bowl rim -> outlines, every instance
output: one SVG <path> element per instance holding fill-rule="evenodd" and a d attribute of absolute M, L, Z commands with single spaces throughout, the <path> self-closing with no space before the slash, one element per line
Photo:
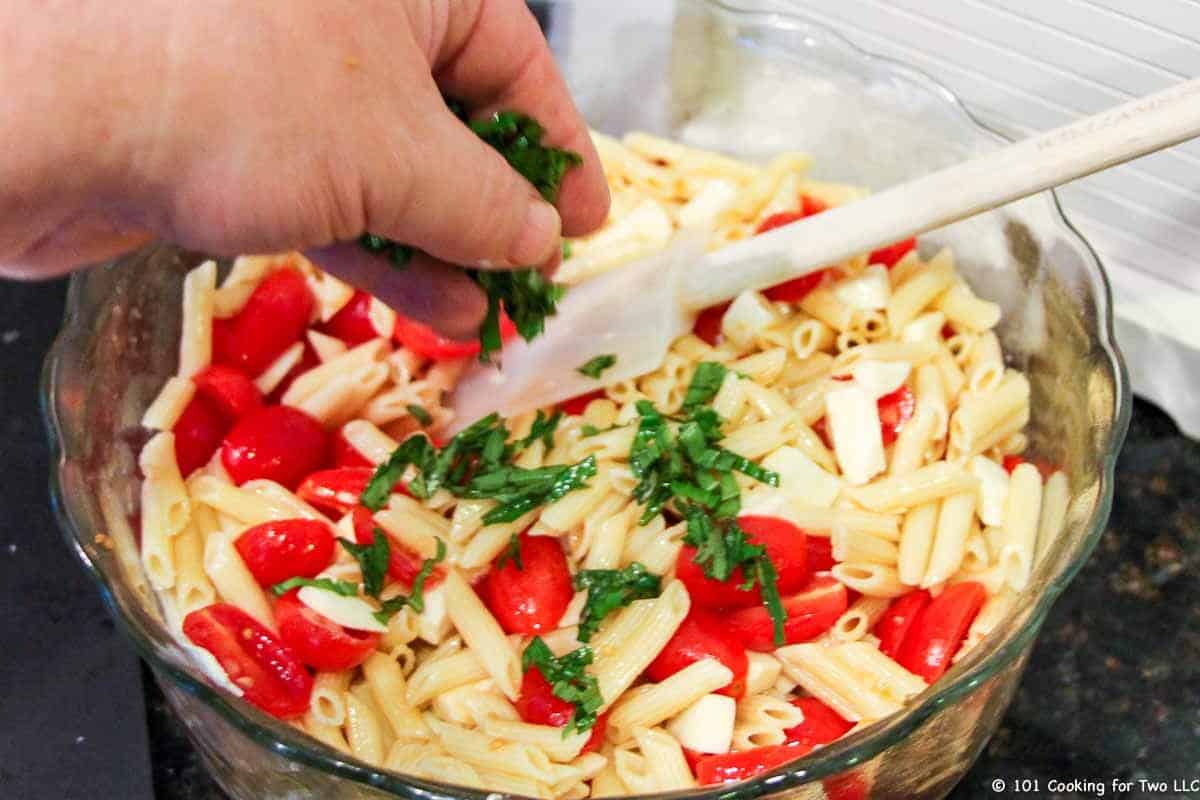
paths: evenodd
<path fill-rule="evenodd" d="M 1082 523 L 1087 529 L 1070 561 L 1037 596 L 1029 596 L 1020 608 L 1028 610 L 1028 621 L 1020 630 L 993 649 L 956 666 L 915 704 L 802 758 L 740 783 L 629 797 L 648 798 L 716 798 L 741 800 L 792 788 L 845 771 L 870 760 L 909 735 L 940 710 L 962 699 L 986 680 L 1018 659 L 1035 637 L 1055 601 L 1080 570 L 1100 538 L 1111 509 L 1115 465 L 1131 416 L 1131 396 L 1125 364 L 1115 341 L 1111 286 L 1098 254 L 1067 217 L 1055 192 L 1046 192 L 1056 223 L 1081 246 L 1096 286 L 1097 342 L 1112 373 L 1114 417 L 1102 446 L 1097 495 L 1091 515 Z M 194 696 L 253 742 L 286 758 L 336 777 L 371 786 L 409 800 L 498 800 L 512 795 L 440 783 L 373 767 L 326 746 L 216 688 L 196 670 L 189 672 L 161 656 L 143 628 L 121 610 L 109 578 L 82 545 L 85 523 L 78 521 L 63 491 L 64 470 L 69 462 L 63 447 L 63 426 L 56 406 L 59 368 L 73 344 L 87 333 L 68 324 L 84 301 L 86 275 L 78 272 L 70 281 L 63 327 L 44 361 L 40 384 L 41 409 L 51 455 L 49 482 L 51 505 L 67 543 L 95 581 L 111 617 L 159 677 L 166 675 L 176 687 Z M 975 118 L 954 93 L 924 72 L 905 63 L 864 50 L 828 26 L 792 9 L 754 7 L 753 0 L 692 0 L 747 23 L 800 31 L 861 60 L 879 66 L 940 98 L 978 132 L 1003 142 L 1009 139 Z"/>

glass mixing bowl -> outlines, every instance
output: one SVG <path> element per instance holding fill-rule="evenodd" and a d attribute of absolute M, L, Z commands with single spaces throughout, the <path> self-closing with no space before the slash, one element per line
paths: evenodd
<path fill-rule="evenodd" d="M 1006 315 L 999 333 L 1011 361 L 1029 374 L 1033 386 L 1031 451 L 1068 472 L 1072 498 L 1064 530 L 1036 568 L 1035 581 L 1003 626 L 910 706 L 804 759 L 743 784 L 679 793 L 696 798 L 811 797 L 943 797 L 968 768 L 994 730 L 1012 696 L 1040 625 L 1099 537 L 1110 509 L 1114 461 L 1130 415 L 1129 389 L 1113 339 L 1110 291 L 1095 254 L 1063 217 L 1053 196 L 1048 193 L 921 237 L 922 248 L 953 245 L 960 268 L 980 293 L 1002 303 Z M 913 69 L 860 52 L 833 33 L 800 17 L 703 0 L 680 0 L 668 15 L 660 3 L 540 3 L 539 14 L 551 20 L 551 39 L 588 120 L 601 131 L 647 130 L 752 158 L 791 148 L 811 152 L 816 176 L 881 188 L 996 145 L 996 138 L 971 119 L 950 93 Z M 71 547 L 93 575 L 113 615 L 150 666 L 217 781 L 235 798 L 381 798 L 497 800 L 502 796 L 431 783 L 372 768 L 320 744 L 215 688 L 172 638 L 140 566 L 136 541 L 140 415 L 176 364 L 182 276 L 201 256 L 159 246 L 79 274 L 72 281 L 64 328 L 44 365 L 44 408 L 55 457 L 51 486 L 56 510 Z"/>

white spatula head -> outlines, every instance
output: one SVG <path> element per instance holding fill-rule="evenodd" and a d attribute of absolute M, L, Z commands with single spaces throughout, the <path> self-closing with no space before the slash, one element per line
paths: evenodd
<path fill-rule="evenodd" d="M 687 264 L 705 255 L 701 238 L 686 234 L 678 237 L 666 250 L 572 287 L 559 305 L 558 314 L 547 321 L 545 333 L 530 343 L 516 338 L 505 346 L 499 367 L 476 364 L 458 383 L 451 400 L 458 429 L 494 411 L 510 416 L 565 400 L 615 382 L 647 373 L 659 367 L 671 342 L 690 328 L 693 315 L 685 311 L 678 298 L 679 278 Z M 615 354 L 618 360 L 596 380 L 581 374 L 578 369 L 596 356 Z"/>

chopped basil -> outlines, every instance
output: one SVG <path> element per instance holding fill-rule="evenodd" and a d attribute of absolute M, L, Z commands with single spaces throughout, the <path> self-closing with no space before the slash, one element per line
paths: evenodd
<path fill-rule="evenodd" d="M 359 563 L 363 581 L 363 590 L 366 595 L 377 598 L 383 589 L 390 561 L 391 551 L 387 536 L 380 528 L 374 528 L 373 541 L 371 545 L 361 545 L 339 538 L 339 542 Z"/>
<path fill-rule="evenodd" d="M 510 535 L 509 542 L 497 560 L 496 565 L 497 569 L 503 568 L 507 562 L 511 560 L 518 571 L 523 571 L 524 568 L 520 548 L 519 534 L 515 532 Z"/>
<path fill-rule="evenodd" d="M 563 412 L 557 410 L 547 418 L 542 411 L 538 411 L 528 435 L 517 443 L 517 449 L 523 449 L 527 448 L 540 439 L 548 450 L 554 443 L 554 435 L 563 416 Z"/>
<path fill-rule="evenodd" d="M 424 586 L 436 565 L 444 560 L 446 555 L 446 546 L 442 539 L 437 538 L 437 550 L 435 556 L 424 560 L 421 568 L 414 579 L 411 592 L 408 596 L 400 595 L 381 602 L 381 610 L 374 614 L 375 618 L 382 624 L 386 625 L 392 616 L 406 606 L 410 606 L 418 613 L 424 612 L 424 604 L 423 600 Z"/>
<path fill-rule="evenodd" d="M 416 404 L 410 404 L 406 406 L 409 414 L 419 422 L 423 426 L 428 426 L 433 422 L 431 415 L 423 406 Z"/>
<path fill-rule="evenodd" d="M 292 590 L 301 587 L 313 587 L 347 597 L 356 597 L 358 593 L 358 585 L 351 582 L 326 578 L 294 577 L 271 586 L 271 591 L 275 596 L 280 597 Z"/>
<path fill-rule="evenodd" d="M 618 358 L 613 354 L 603 354 L 595 357 L 577 369 L 578 372 L 588 377 L 598 380 L 603 372 L 616 364 Z"/>
<path fill-rule="evenodd" d="M 522 657 L 522 668 L 524 672 L 535 666 L 551 686 L 553 695 L 574 705 L 575 710 L 571 720 L 564 728 L 563 734 L 564 738 L 573 732 L 585 732 L 591 729 L 596 721 L 596 713 L 603 703 L 596 676 L 586 672 L 586 667 L 593 662 L 593 652 L 585 645 L 561 657 L 556 657 L 540 637 L 534 637 L 525 650 Z"/>
<path fill-rule="evenodd" d="M 717 362 L 702 362 L 697 367 L 684 399 L 683 408 L 685 413 L 695 408 L 706 404 L 712 400 L 719 390 L 728 370 L 725 366 Z"/>
<path fill-rule="evenodd" d="M 636 600 L 658 597 L 661 590 L 661 580 L 659 576 L 649 572 L 641 563 L 635 562 L 621 570 L 609 569 L 580 570 L 573 577 L 573 586 L 576 591 L 589 590 L 579 625 L 577 638 L 582 642 L 588 642 L 604 618 L 613 611 L 626 606 Z"/>

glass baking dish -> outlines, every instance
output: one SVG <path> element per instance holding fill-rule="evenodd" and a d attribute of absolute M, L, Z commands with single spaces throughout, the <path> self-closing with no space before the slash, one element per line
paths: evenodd
<path fill-rule="evenodd" d="M 1064 531 L 1037 567 L 1033 588 L 1021 597 L 1008 622 L 905 710 L 791 764 L 742 784 L 676 793 L 687 797 L 942 797 L 962 776 L 993 732 L 1012 696 L 1041 622 L 1098 540 L 1110 509 L 1114 462 L 1128 422 L 1130 402 L 1124 368 L 1112 338 L 1111 299 L 1097 256 L 1062 215 L 1053 194 L 1045 194 L 923 236 L 922 247 L 953 246 L 960 267 L 979 293 L 1001 303 L 1006 314 L 999 333 L 1011 361 L 1029 375 L 1033 389 L 1030 447 L 1035 456 L 1063 466 L 1070 479 L 1072 499 Z M 585 116 L 595 128 L 614 135 L 638 128 L 745 157 L 764 157 L 785 149 L 811 152 L 816 176 L 879 189 L 996 145 L 996 137 L 972 119 L 949 92 L 915 70 L 859 51 L 828 30 L 793 14 L 703 0 L 670 3 L 535 3 Z M 217 781 L 235 798 L 384 798 L 497 800 L 503 796 L 431 783 L 360 764 L 218 690 L 172 638 L 142 572 L 135 535 L 138 497 L 137 450 L 144 440 L 138 421 L 160 385 L 175 370 L 182 277 L 202 257 L 160 245 L 77 275 L 72 281 L 64 327 L 46 361 L 42 385 L 45 416 L 55 457 L 50 483 L 55 507 L 68 542 L 96 580 L 110 611 L 150 666 Z"/>

